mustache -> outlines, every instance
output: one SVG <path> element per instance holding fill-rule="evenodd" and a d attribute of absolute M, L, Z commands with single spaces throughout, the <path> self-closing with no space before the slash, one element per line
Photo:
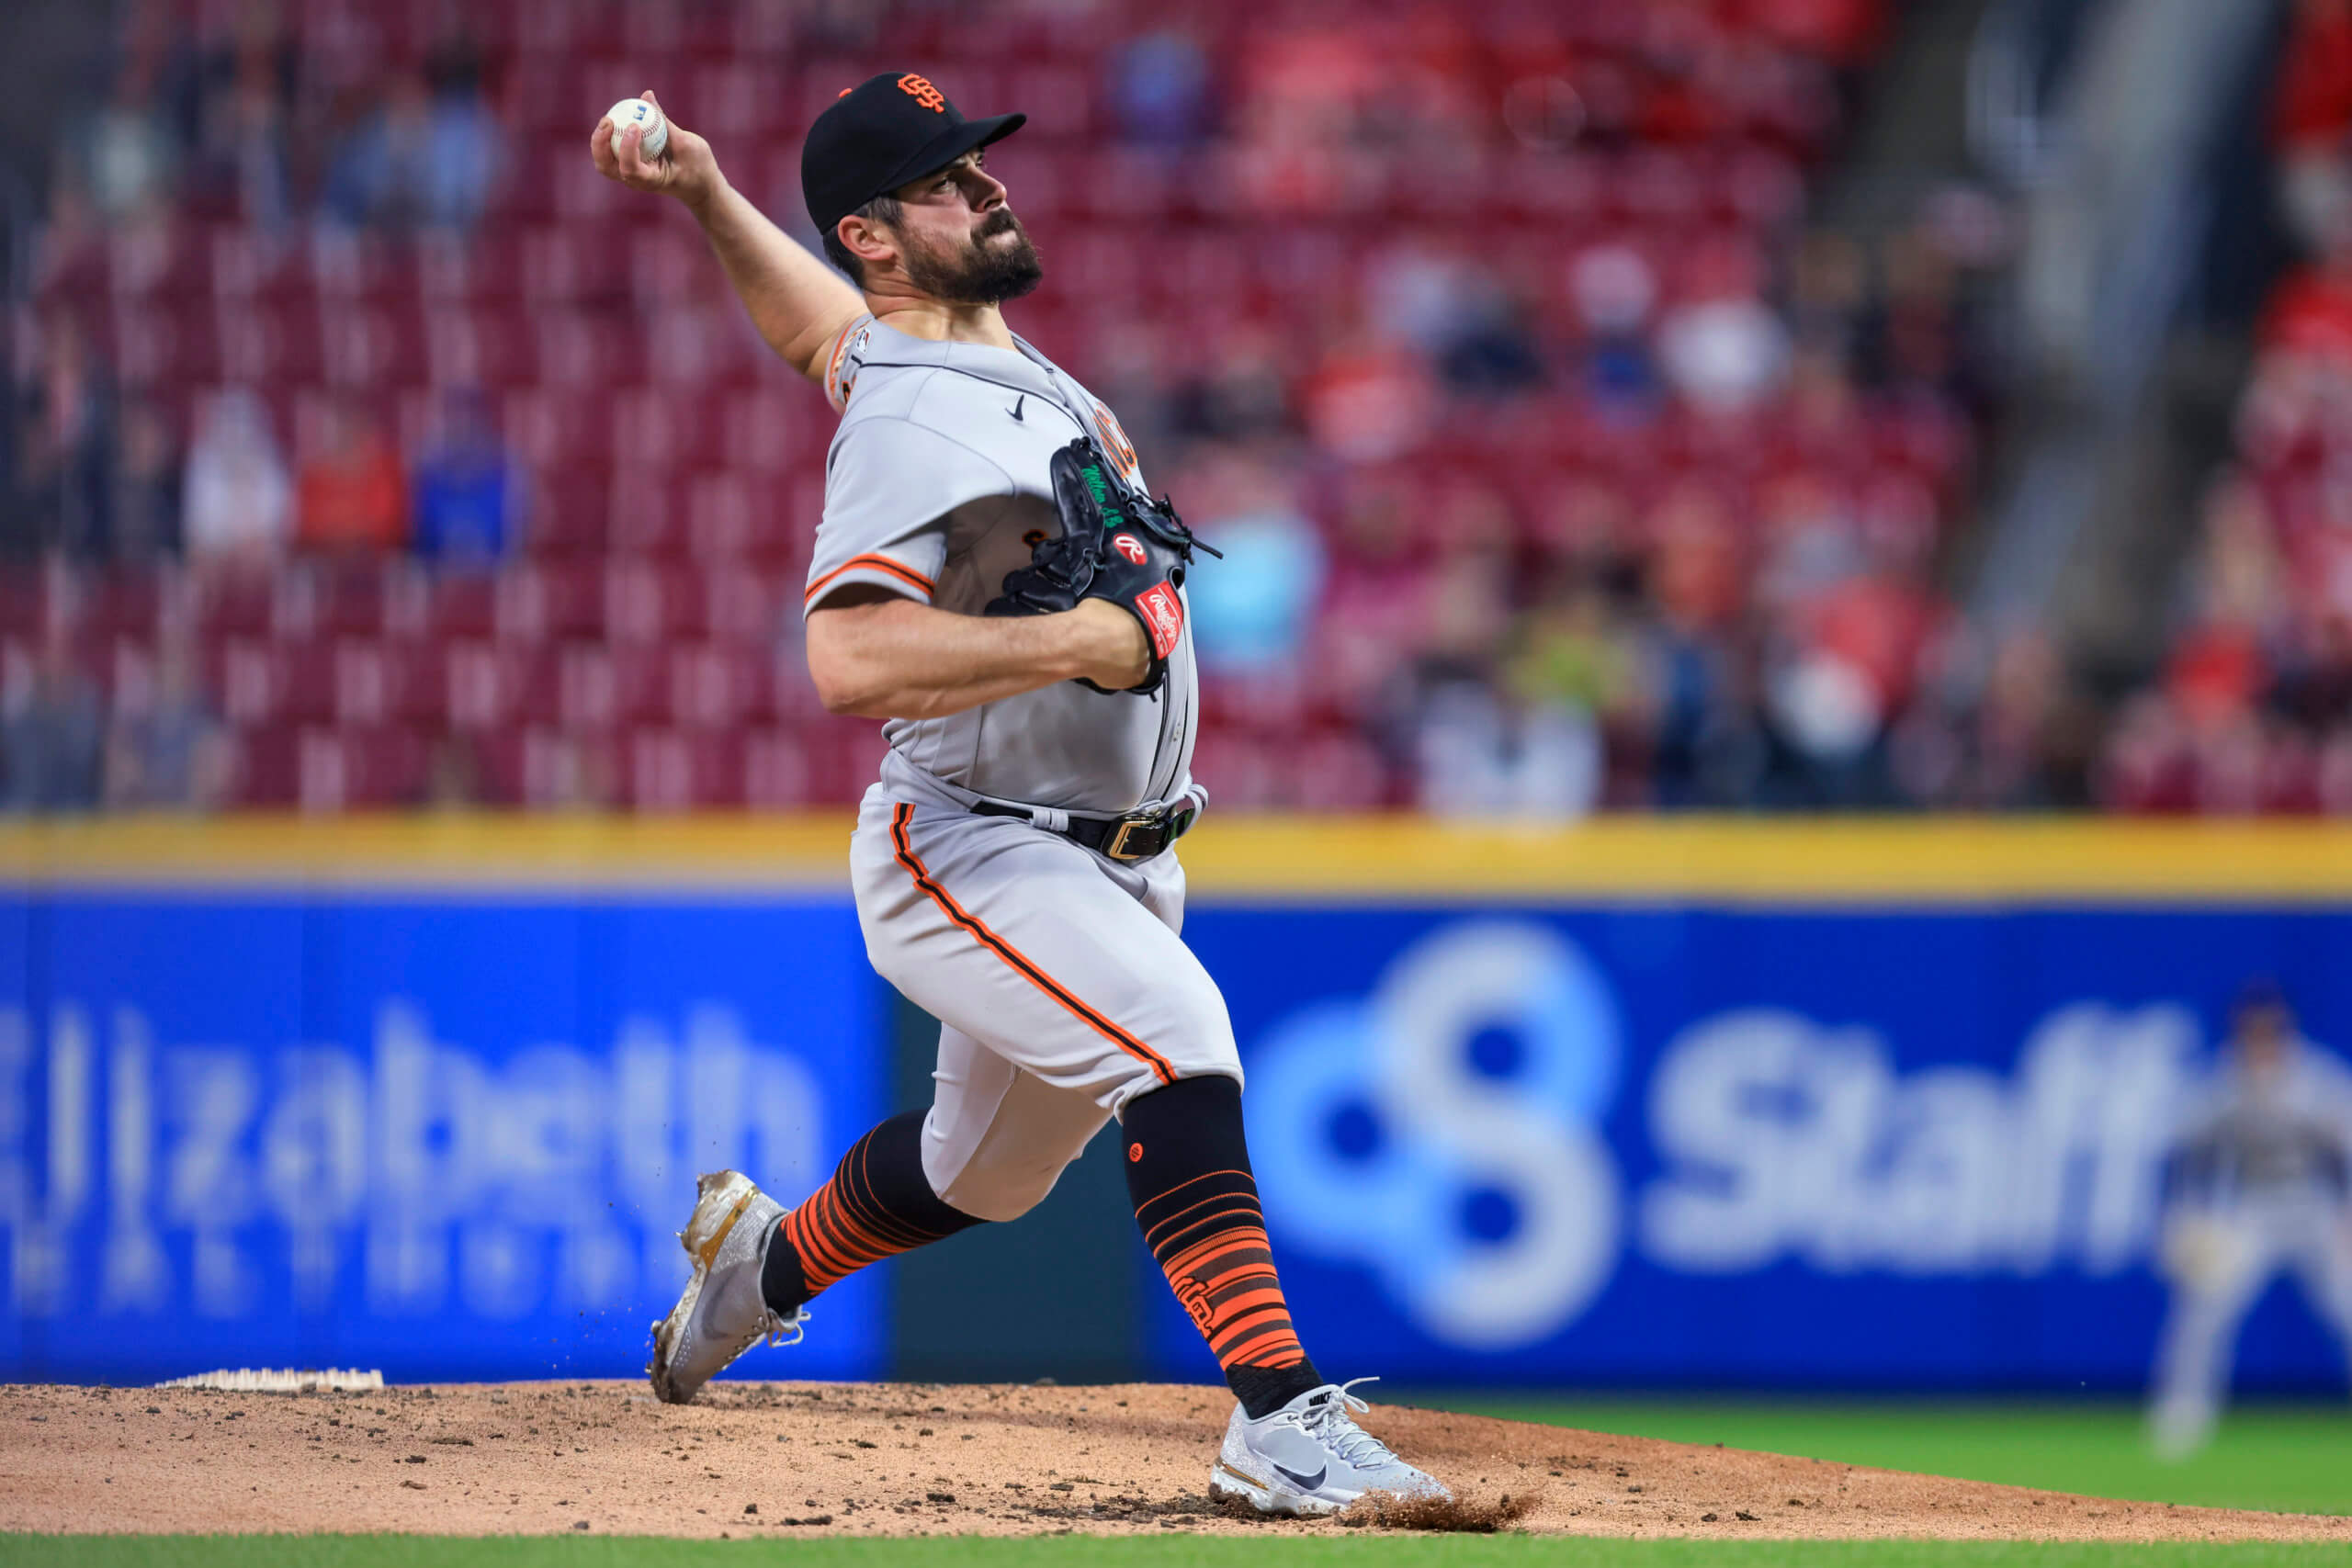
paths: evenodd
<path fill-rule="evenodd" d="M 1022 232 L 1021 221 L 1010 208 L 1000 208 L 984 220 L 974 233 L 975 240 L 983 240 L 1002 232 Z"/>

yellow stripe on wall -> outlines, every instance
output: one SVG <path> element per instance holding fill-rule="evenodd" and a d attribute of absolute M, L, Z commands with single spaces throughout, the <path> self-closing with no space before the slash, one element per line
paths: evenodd
<path fill-rule="evenodd" d="M 1665 900 L 1756 903 L 2198 902 L 2352 904 L 2352 827 L 2306 821 L 2233 823 L 1985 818 L 1606 818 L 1562 828 L 1448 825 L 1408 818 L 1281 818 L 1212 813 L 1181 848 L 1194 898 Z M 0 881 L 17 886 L 196 887 L 221 886 L 792 890 L 844 888 L 850 813 L 780 816 L 706 815 L 677 818 L 488 814 L 350 817 L 118 818 L 0 823 Z"/>

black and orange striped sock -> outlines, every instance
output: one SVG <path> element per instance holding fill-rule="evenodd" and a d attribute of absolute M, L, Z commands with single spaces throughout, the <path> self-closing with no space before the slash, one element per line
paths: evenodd
<path fill-rule="evenodd" d="M 761 1273 L 763 1294 L 771 1309 L 787 1315 L 814 1295 L 868 1263 L 925 1245 L 982 1222 L 946 1204 L 932 1190 L 922 1171 L 920 1152 L 925 1111 L 917 1109 L 877 1124 L 845 1153 L 832 1177 L 781 1221 Z"/>
<path fill-rule="evenodd" d="M 1130 1195 L 1148 1247 L 1220 1363 L 1235 1393 L 1252 1419 L 1269 1414 L 1323 1382 L 1297 1339 L 1274 1266 L 1246 1145 L 1238 1084 L 1228 1077 L 1191 1077 L 1133 1099 L 1122 1111 L 1121 1128 Z"/>

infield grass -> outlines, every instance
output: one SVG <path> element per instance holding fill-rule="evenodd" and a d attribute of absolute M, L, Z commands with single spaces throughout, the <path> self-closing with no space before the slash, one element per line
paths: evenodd
<path fill-rule="evenodd" d="M 1658 1438 L 2127 1500 L 2330 1514 L 2352 1514 L 2352 1404 L 2253 1405 L 2232 1409 L 2211 1447 L 2182 1463 L 2159 1462 L 2145 1448 L 2138 1406 L 2112 1401 L 2069 1403 L 1953 1402 L 1948 1404 L 1840 1402 L 1535 1400 L 1421 1394 L 1407 1402 L 1611 1433 Z"/>
<path fill-rule="evenodd" d="M 1530 1568 L 1539 1564 L 1580 1568 L 2314 1568 L 2346 1561 L 2342 1544 L 2116 1545 L 1901 1541 L 1871 1542 L 1604 1541 L 1556 1537 L 1336 1537 L 1332 1540 L 978 1538 L 701 1541 L 653 1538 L 194 1537 L 34 1538 L 0 1536 L 0 1562 L 29 1568 L 697 1568 L 709 1563 L 826 1568 Z"/>

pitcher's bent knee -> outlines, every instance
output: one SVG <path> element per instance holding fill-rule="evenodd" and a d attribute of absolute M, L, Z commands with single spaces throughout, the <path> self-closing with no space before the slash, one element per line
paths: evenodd
<path fill-rule="evenodd" d="M 999 1224 L 1019 1218 L 1049 1195 L 1068 1162 L 1046 1166 L 1030 1162 L 1008 1162 L 999 1165 L 969 1164 L 951 1180 L 940 1197 L 956 1211 Z"/>

